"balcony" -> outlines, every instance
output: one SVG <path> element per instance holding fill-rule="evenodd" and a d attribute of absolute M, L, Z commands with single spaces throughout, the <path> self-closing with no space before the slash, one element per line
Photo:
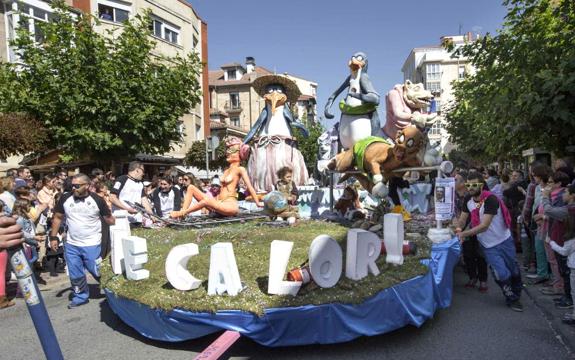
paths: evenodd
<path fill-rule="evenodd" d="M 231 103 L 228 101 L 227 100 L 224 106 L 224 110 L 229 114 L 238 114 L 242 112 L 242 106 L 241 101 L 239 101 L 236 103 Z"/>

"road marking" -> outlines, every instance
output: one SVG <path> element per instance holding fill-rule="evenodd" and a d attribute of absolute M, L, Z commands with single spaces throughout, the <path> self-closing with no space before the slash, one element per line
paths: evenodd
<path fill-rule="evenodd" d="M 235 331 L 226 331 L 220 336 L 201 353 L 196 356 L 194 360 L 215 360 L 217 359 L 240 338 L 240 333 Z"/>

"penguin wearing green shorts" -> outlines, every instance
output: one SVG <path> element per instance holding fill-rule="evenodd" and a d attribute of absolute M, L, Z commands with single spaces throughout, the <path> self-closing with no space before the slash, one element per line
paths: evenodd
<path fill-rule="evenodd" d="M 367 73 L 368 63 L 367 55 L 362 52 L 357 52 L 350 59 L 348 65 L 350 69 L 350 74 L 341 85 L 329 98 L 324 110 L 324 114 L 327 119 L 331 119 L 335 116 L 330 112 L 330 108 L 337 97 L 346 89 L 349 89 L 346 97 L 340 101 L 341 118 L 339 124 L 339 137 L 343 148 L 348 149 L 352 148 L 355 143 L 367 137 L 380 134 L 380 123 L 377 111 L 377 107 L 380 100 L 380 96 L 375 90 L 371 82 Z"/>

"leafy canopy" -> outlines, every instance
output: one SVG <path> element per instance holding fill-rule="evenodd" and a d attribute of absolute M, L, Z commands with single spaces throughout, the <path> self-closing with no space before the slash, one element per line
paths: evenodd
<path fill-rule="evenodd" d="M 55 13 L 50 23 L 37 22 L 44 40 L 38 45 L 25 27 L 20 27 L 12 44 L 20 59 L 19 64 L 0 64 L 0 112 L 23 112 L 38 120 L 45 126 L 46 147 L 60 149 L 65 161 L 87 154 L 97 158 L 109 159 L 114 156 L 129 156 L 138 153 L 158 154 L 169 151 L 174 142 L 182 139 L 177 127 L 179 118 L 197 105 L 202 97 L 199 79 L 202 64 L 196 53 L 169 58 L 154 54 L 155 43 L 148 28 L 151 21 L 149 14 L 137 15 L 118 29 L 100 34 L 97 29 L 98 19 L 86 14 L 76 16 L 62 0 L 52 2 Z"/>
<path fill-rule="evenodd" d="M 477 73 L 454 84 L 455 101 L 447 112 L 447 129 L 460 149 L 472 155 L 493 160 L 515 154 L 527 148 L 542 147 L 562 155 L 566 146 L 575 144 L 575 2 L 571 0 L 508 0 L 503 3 L 509 8 L 503 26 L 496 36 L 489 35 L 455 50 L 454 56 L 468 56 Z M 447 49 L 454 50 L 453 44 L 447 44 Z"/>

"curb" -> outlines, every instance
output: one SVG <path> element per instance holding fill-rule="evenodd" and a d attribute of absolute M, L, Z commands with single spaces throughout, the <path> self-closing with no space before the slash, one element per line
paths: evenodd
<path fill-rule="evenodd" d="M 575 326 L 567 325 L 561 322 L 561 318 L 564 312 L 572 311 L 572 309 L 566 310 L 556 309 L 552 301 L 544 301 L 547 299 L 551 300 L 551 296 L 539 294 L 539 290 L 542 286 L 532 285 L 526 285 L 527 281 L 524 281 L 523 289 L 528 296 L 547 321 L 549 326 L 554 333 L 557 339 L 566 349 L 570 358 L 575 359 Z"/>

